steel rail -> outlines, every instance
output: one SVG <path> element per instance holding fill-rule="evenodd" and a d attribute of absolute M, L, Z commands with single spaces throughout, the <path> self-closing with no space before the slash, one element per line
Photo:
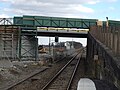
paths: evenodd
<path fill-rule="evenodd" d="M 35 73 L 22 80 L 17 83 L 15 83 L 15 84 L 10 86 L 5 89 L 5 90 L 9 90 L 20 84 L 29 79 L 32 77 L 33 77 L 38 74 L 42 72 L 43 72 L 49 68 L 45 68 L 45 69 L 38 71 Z"/>
<path fill-rule="evenodd" d="M 78 53 L 71 59 L 70 60 L 66 65 L 64 65 L 62 69 L 57 72 L 57 74 L 55 74 L 55 76 L 49 81 L 48 82 L 41 90 L 45 90 L 57 77 L 58 76 L 62 73 L 62 72 L 74 59 L 79 53 Z"/>
<path fill-rule="evenodd" d="M 71 85 L 74 77 L 78 68 L 79 64 L 81 60 L 82 54 L 82 50 L 81 52 L 81 56 L 79 58 L 74 70 L 72 74 L 71 78 L 69 82 L 66 90 L 70 90 Z"/>
<path fill-rule="evenodd" d="M 45 68 L 45 69 L 38 71 L 35 73 L 23 79 L 18 82 L 13 84 L 13 85 L 10 86 L 5 88 L 5 90 L 9 90 L 22 83 L 25 81 L 26 81 L 32 77 L 33 77 L 41 72 L 42 72 L 48 69 L 49 68 Z"/>

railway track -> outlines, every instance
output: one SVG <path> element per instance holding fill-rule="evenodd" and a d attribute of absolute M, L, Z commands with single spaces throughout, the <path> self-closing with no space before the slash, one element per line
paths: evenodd
<path fill-rule="evenodd" d="M 50 81 L 52 82 L 54 81 L 54 84 L 55 86 L 51 86 L 55 88 L 51 90 L 58 90 L 58 87 L 56 87 L 60 85 L 56 84 L 58 83 L 55 79 L 53 80 L 52 79 L 58 77 L 59 75 L 60 79 L 59 77 L 58 81 L 63 81 L 61 82 L 60 82 L 62 86 L 65 82 L 66 84 L 66 81 L 69 80 L 69 82 L 72 82 L 72 78 L 71 80 L 70 80 L 70 79 L 71 75 L 72 75 L 73 78 L 74 76 L 73 72 L 71 73 L 71 70 L 75 69 L 76 62 L 79 60 L 74 58 L 79 55 L 74 53 L 75 56 L 61 69 L 59 69 L 59 73 L 57 69 L 57 72 L 54 72 L 58 74 L 54 75 L 56 74 L 51 75 L 51 79 L 50 76 L 49 79 L 47 76 L 45 75 L 49 74 L 49 73 L 44 74 L 44 76 L 45 76 L 48 78 L 47 80 L 46 82 L 45 78 L 44 80 L 38 79 L 34 79 L 34 77 L 40 77 L 38 76 L 45 72 L 47 72 L 47 69 L 49 72 L 49 68 L 46 69 L 35 73 L 28 77 L 11 86 L 6 88 L 5 90 L 46 90 L 50 84 L 49 84 L 47 83 L 48 81 L 50 83 Z M 35 85 L 35 89 L 30 88 L 31 86 L 31 85 Z M 36 82 L 38 82 L 33 84 L 34 81 L 32 83 L 31 82 L 31 80 L 36 80 L 35 81 Z M 30 85 L 26 86 L 26 83 L 25 82 L 27 82 L 27 84 L 31 84 Z M 72 85 L 70 84 L 72 83 L 67 83 L 69 86 Z M 64 75 L 61 74 L 60 76 L 61 71 L 62 73 L 63 71 Z M 41 82 L 44 81 L 41 85 L 40 81 Z M 66 90 L 66 89 L 60 89 L 62 90 Z M 70 90 L 68 88 L 67 90 Z M 52 76 L 55 75 L 54 77 Z M 66 68 L 68 69 L 65 69 Z M 70 72 L 67 72 L 68 71 Z M 49 81 L 48 80 L 51 80 Z"/>
<path fill-rule="evenodd" d="M 41 90 L 70 90 L 71 86 L 73 80 L 78 67 L 81 59 L 82 54 L 82 50 L 81 52 L 73 57 L 60 71 L 56 74 L 55 75 Z M 79 58 L 75 58 L 78 56 L 79 56 Z"/>

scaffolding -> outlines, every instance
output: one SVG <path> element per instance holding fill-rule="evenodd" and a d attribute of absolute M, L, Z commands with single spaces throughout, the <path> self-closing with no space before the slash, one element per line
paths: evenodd
<path fill-rule="evenodd" d="M 14 25 L 13 20 L 12 18 L 1 18 L 0 21 L 0 59 L 7 59 L 11 61 L 14 60 L 22 60 L 24 59 L 29 60 L 27 59 L 32 60 L 37 60 L 38 50 L 38 45 L 37 32 L 37 28 L 32 26 L 31 27 L 22 25 Z"/>
<path fill-rule="evenodd" d="M 17 55 L 16 51 L 17 52 L 18 39 L 18 35 L 17 30 L 18 32 L 18 26 L 14 26 L 12 25 L 12 21 L 11 20 L 13 19 L 8 19 L 2 18 L 4 19 L 0 19 L 0 59 L 6 59 L 11 60 L 11 61 L 16 59 Z"/>

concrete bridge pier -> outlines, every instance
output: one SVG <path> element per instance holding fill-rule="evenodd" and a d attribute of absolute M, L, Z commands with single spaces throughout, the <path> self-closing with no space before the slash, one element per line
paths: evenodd
<path fill-rule="evenodd" d="M 97 43 L 96 44 L 94 39 L 91 39 L 93 38 L 89 36 L 88 38 L 87 45 L 87 61 L 90 66 L 92 72 L 93 78 L 99 79 L 102 80 L 106 78 L 105 75 L 105 70 L 104 72 L 105 66 L 105 62 L 106 62 L 104 57 L 103 56 L 104 52 L 101 52 L 101 48 L 99 47 Z"/>
<path fill-rule="evenodd" d="M 88 34 L 87 49 L 87 59 L 88 65 L 91 67 L 87 69 L 91 69 L 93 77 L 94 78 L 101 80 L 105 80 L 105 81 L 113 84 L 120 89 L 120 70 L 118 65 L 119 63 L 120 62 L 116 63 L 117 60 L 118 62 L 117 58 L 115 58 L 110 49 L 109 49 L 103 44 L 97 40 L 98 39 L 93 38 L 91 34 Z"/>
<path fill-rule="evenodd" d="M 103 52 L 101 52 L 101 48 L 99 47 L 97 43 L 96 44 L 94 38 L 93 40 L 91 36 L 88 36 L 87 43 L 87 62 L 90 68 L 88 69 L 91 69 L 93 77 L 94 78 L 100 79 L 104 79 L 104 72 L 105 74 L 104 69 L 105 61 L 103 57 Z"/>
<path fill-rule="evenodd" d="M 96 74 L 95 73 L 94 68 L 94 45 L 92 41 L 92 40 L 89 39 L 91 38 L 87 38 L 87 59 L 86 63 L 87 61 L 87 66 L 91 68 L 86 68 L 88 69 L 86 70 L 90 69 L 91 72 L 92 70 L 92 75 Z"/>

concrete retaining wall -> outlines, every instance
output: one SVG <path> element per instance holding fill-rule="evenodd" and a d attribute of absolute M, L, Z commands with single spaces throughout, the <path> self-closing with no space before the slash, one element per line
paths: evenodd
<path fill-rule="evenodd" d="M 94 78 L 100 79 L 101 80 L 105 80 L 109 82 L 114 84 L 114 85 L 120 89 L 120 63 L 119 58 L 115 57 L 112 51 L 113 50 L 111 50 L 103 44 L 96 39 L 94 38 L 93 37 L 90 33 L 88 36 L 87 52 L 88 56 L 87 54 L 87 60 L 91 66 L 92 67 L 92 71 Z M 97 59 L 95 58 L 97 55 Z"/>

